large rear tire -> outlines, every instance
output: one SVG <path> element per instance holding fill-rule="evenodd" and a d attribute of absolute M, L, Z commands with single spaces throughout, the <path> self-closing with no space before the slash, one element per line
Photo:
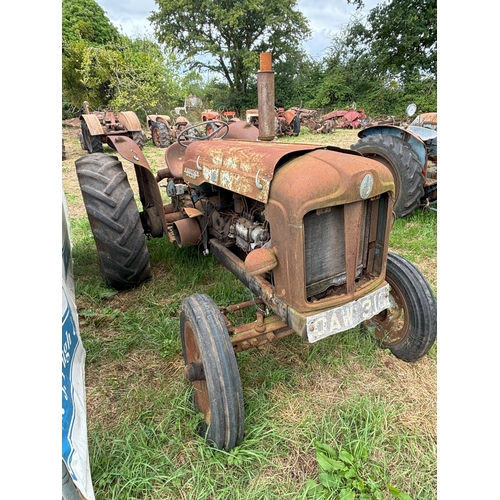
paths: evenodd
<path fill-rule="evenodd" d="M 394 211 L 397 217 L 406 217 L 412 214 L 420 205 L 420 201 L 424 193 L 424 184 L 425 180 L 418 157 L 409 144 L 398 137 L 387 134 L 373 134 L 362 138 L 355 144 L 351 146 L 351 149 L 360 153 L 365 156 L 379 161 L 388 167 L 394 177 L 395 187 L 395 200 Z"/>
<path fill-rule="evenodd" d="M 155 146 L 158 147 L 168 147 L 170 144 L 170 134 L 167 126 L 164 122 L 152 122 L 151 129 L 152 139 Z"/>
<path fill-rule="evenodd" d="M 132 132 L 132 138 L 136 143 L 139 147 L 142 150 L 147 140 L 147 135 L 142 130 L 138 131 Z"/>
<path fill-rule="evenodd" d="M 103 144 L 100 136 L 95 136 L 91 135 L 89 128 L 86 122 L 82 118 L 81 123 L 81 141 L 83 149 L 91 153 L 103 153 Z"/>
<path fill-rule="evenodd" d="M 180 320 L 182 348 L 185 364 L 185 377 L 192 385 L 195 408 L 204 415 L 199 428 L 200 432 L 212 446 L 229 451 L 243 440 L 244 430 L 244 412 L 242 388 L 235 355 L 224 320 L 216 304 L 209 296 L 202 294 L 193 294 L 182 301 Z"/>
<path fill-rule="evenodd" d="M 101 153 L 93 153 L 78 159 L 75 163 L 78 180 L 99 256 L 101 274 L 108 285 L 118 290 L 136 287 L 151 277 L 149 256 L 146 239 L 133 193 L 121 163 L 117 157 Z"/>
<path fill-rule="evenodd" d="M 300 122 L 300 116 L 298 112 L 292 121 L 291 125 L 293 133 L 294 136 L 298 136 L 300 132 L 301 125 Z"/>
<path fill-rule="evenodd" d="M 437 304 L 432 289 L 419 270 L 410 262 L 404 258 L 389 252 L 386 271 L 386 280 L 391 287 L 390 298 L 392 306 L 364 324 L 380 343 L 383 348 L 388 348 L 397 358 L 409 362 L 416 361 L 426 355 L 436 340 L 437 334 Z"/>

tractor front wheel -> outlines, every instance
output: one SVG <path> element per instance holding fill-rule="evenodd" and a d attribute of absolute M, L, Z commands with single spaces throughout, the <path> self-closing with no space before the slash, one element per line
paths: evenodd
<path fill-rule="evenodd" d="M 244 413 L 242 388 L 234 351 L 223 317 L 214 301 L 209 296 L 202 294 L 194 294 L 182 300 L 180 320 L 182 347 L 185 365 L 185 377 L 192 384 L 194 405 L 203 416 L 199 429 L 209 444 L 217 448 L 229 451 L 242 440 L 244 432 Z"/>
<path fill-rule="evenodd" d="M 138 209 L 126 173 L 117 157 L 101 153 L 94 153 L 79 158 L 75 163 L 78 180 L 99 256 L 101 273 L 108 285 L 118 290 L 132 288 L 139 285 L 151 277 L 151 273 L 148 248 Z"/>
<path fill-rule="evenodd" d="M 409 362 L 416 361 L 424 356 L 435 342 L 437 335 L 437 303 L 431 288 L 419 270 L 410 262 L 404 258 L 389 252 L 387 261 L 386 280 L 391 288 L 390 296 L 391 306 L 365 323 L 365 327 L 374 335 L 383 348 L 388 348 L 397 358 Z"/>
<path fill-rule="evenodd" d="M 365 156 L 379 161 L 389 168 L 393 176 L 395 185 L 395 198 L 394 211 L 397 217 L 405 217 L 411 215 L 420 205 L 420 200 L 424 194 L 424 186 L 425 178 L 418 157 L 409 144 L 398 137 L 388 134 L 373 134 L 361 138 L 356 144 L 352 145 L 351 149 L 360 153 Z"/>

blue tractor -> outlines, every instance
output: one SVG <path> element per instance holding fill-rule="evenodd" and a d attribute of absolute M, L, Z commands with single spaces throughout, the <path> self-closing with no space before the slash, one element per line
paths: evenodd
<path fill-rule="evenodd" d="M 358 133 L 359 141 L 351 146 L 352 150 L 356 151 L 367 157 L 378 160 L 389 168 L 393 176 L 395 184 L 395 200 L 394 211 L 397 217 L 406 217 L 414 213 L 418 207 L 427 207 L 435 210 L 432 206 L 437 204 L 437 112 L 420 114 L 408 125 L 402 126 L 386 125 L 377 125 L 369 126 Z M 416 110 L 416 105 L 410 104 L 406 111 L 409 117 L 413 116 Z"/>

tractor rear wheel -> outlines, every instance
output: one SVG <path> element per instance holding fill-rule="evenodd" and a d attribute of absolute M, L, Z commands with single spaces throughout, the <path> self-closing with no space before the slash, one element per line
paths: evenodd
<path fill-rule="evenodd" d="M 301 126 L 300 121 L 300 115 L 297 113 L 293 120 L 292 119 L 291 126 L 294 137 L 299 135 Z"/>
<path fill-rule="evenodd" d="M 151 277 L 151 273 L 148 248 L 138 209 L 126 173 L 117 157 L 101 153 L 94 153 L 79 158 L 75 163 L 78 180 L 99 256 L 101 274 L 108 285 L 118 290 L 132 288 L 139 285 Z"/>
<path fill-rule="evenodd" d="M 147 140 L 146 134 L 141 130 L 139 131 L 132 132 L 132 138 L 136 143 L 139 147 L 142 150 Z"/>
<path fill-rule="evenodd" d="M 89 128 L 87 124 L 84 120 L 81 120 L 81 141 L 83 149 L 84 149 L 90 153 L 103 153 L 103 146 L 102 141 L 100 136 L 95 136 L 91 135 Z"/>
<path fill-rule="evenodd" d="M 212 446 L 229 451 L 243 440 L 244 430 L 244 412 L 242 387 L 235 355 L 223 317 L 214 301 L 207 295 L 196 293 L 182 300 L 180 320 L 181 337 L 186 379 L 192 384 L 194 405 L 197 410 L 204 415 L 198 430 Z"/>
<path fill-rule="evenodd" d="M 391 287 L 390 297 L 391 307 L 365 322 L 365 326 L 379 342 L 383 348 L 388 348 L 397 358 L 409 362 L 416 361 L 425 355 L 435 342 L 437 335 L 437 304 L 431 288 L 419 270 L 410 262 L 404 258 L 389 252 L 387 261 L 386 280 Z"/>
<path fill-rule="evenodd" d="M 365 156 L 379 161 L 388 167 L 394 177 L 395 189 L 395 200 L 394 211 L 397 217 L 405 217 L 411 215 L 420 205 L 420 200 L 424 194 L 424 184 L 425 180 L 418 157 L 409 144 L 398 137 L 387 134 L 373 134 L 362 138 L 355 144 L 351 146 L 351 149 L 360 153 Z"/>
<path fill-rule="evenodd" d="M 170 144 L 170 134 L 167 126 L 165 123 L 156 121 L 152 123 L 151 128 L 152 139 L 155 146 L 158 147 L 168 147 Z"/>

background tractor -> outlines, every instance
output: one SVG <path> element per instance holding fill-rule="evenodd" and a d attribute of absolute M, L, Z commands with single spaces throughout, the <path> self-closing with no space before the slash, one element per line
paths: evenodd
<path fill-rule="evenodd" d="M 83 114 L 80 115 L 81 130 L 80 137 L 80 141 L 82 148 L 90 153 L 103 152 L 103 144 L 107 143 L 107 136 L 126 136 L 130 138 L 142 149 L 146 141 L 146 136 L 143 131 L 139 119 L 133 111 L 116 112 L 109 108 L 92 112 L 89 111 L 89 105 L 86 100 L 83 104 Z"/>
<path fill-rule="evenodd" d="M 405 217 L 411 215 L 419 206 L 429 206 L 437 203 L 437 112 L 419 115 L 410 125 L 398 126 L 382 124 L 367 127 L 358 133 L 359 141 L 350 148 L 387 166 L 393 175 L 395 184 L 395 201 L 394 210 L 397 217 Z M 407 117 L 413 116 L 417 107 L 413 104 L 407 107 Z"/>
<path fill-rule="evenodd" d="M 147 124 L 149 129 L 150 129 L 152 141 L 155 146 L 165 148 L 175 141 L 179 133 L 184 129 L 192 125 L 185 116 L 177 116 L 172 125 L 171 118 L 167 115 L 147 115 Z"/>
<path fill-rule="evenodd" d="M 212 120 L 223 120 L 228 121 L 237 119 L 235 111 L 231 111 L 221 107 L 218 111 L 207 109 L 203 110 L 201 114 L 201 122 Z"/>
<path fill-rule="evenodd" d="M 142 207 L 140 213 L 119 157 L 100 153 L 88 154 L 76 161 L 77 175 L 99 256 L 101 272 L 108 285 L 120 290 L 138 286 L 151 277 L 147 238 L 166 238 L 180 248 L 192 247 L 214 257 L 252 292 L 254 300 L 219 308 L 210 296 L 195 292 L 181 301 L 180 330 L 185 377 L 192 389 L 195 409 L 202 415 L 200 432 L 212 446 L 229 451 L 244 438 L 245 415 L 242 388 L 236 358 L 237 353 L 295 333 L 310 344 L 362 324 L 378 341 L 400 359 L 411 362 L 423 357 L 436 341 L 436 299 L 421 272 L 405 258 L 389 252 L 389 236 L 393 222 L 394 184 L 392 173 L 383 163 L 350 150 L 315 144 L 291 144 L 275 142 L 274 81 L 270 53 L 263 53 L 257 79 L 259 90 L 259 129 L 243 121 L 204 121 L 182 130 L 165 152 L 165 167 L 154 174 L 140 148 L 127 136 L 108 136 L 108 143 L 135 168 Z M 240 325 L 232 324 L 226 313 L 255 307 L 255 321 Z M 243 139 L 245 133 L 257 131 L 258 137 Z M 164 204 L 160 183 L 168 201 Z"/>
<path fill-rule="evenodd" d="M 285 110 L 283 107 L 276 107 L 274 120 L 275 134 L 277 136 L 291 135 L 295 136 L 299 135 L 301 126 L 299 113 L 294 109 Z M 246 121 L 259 128 L 259 109 L 248 109 L 246 112 Z"/>

